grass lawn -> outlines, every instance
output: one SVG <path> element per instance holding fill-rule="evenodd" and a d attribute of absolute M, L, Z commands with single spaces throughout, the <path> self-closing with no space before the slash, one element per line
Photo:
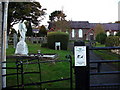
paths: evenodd
<path fill-rule="evenodd" d="M 56 79 L 67 78 L 70 76 L 70 72 L 69 63 L 67 62 L 56 62 L 58 63 L 53 64 L 55 63 L 46 63 L 40 64 L 41 68 L 41 73 L 42 73 L 41 75 L 42 79 L 41 81 L 56 80 Z M 37 50 L 41 50 L 41 53 L 54 53 L 58 54 L 59 58 L 57 59 L 62 60 L 66 60 L 65 56 L 69 54 L 69 55 L 73 55 L 72 54 L 70 51 L 60 50 L 54 50 L 46 48 L 41 48 L 40 44 L 28 44 L 29 52 L 30 53 L 37 53 Z M 70 88 L 70 80 L 66 80 L 68 81 L 64 81 L 56 82 L 52 83 L 42 84 L 42 88 Z M 25 74 L 24 77 L 24 83 L 31 83 L 35 84 L 35 82 L 40 82 L 40 78 L 40 74 Z M 24 72 L 30 72 L 34 71 L 37 72 L 39 71 L 38 64 L 32 64 L 28 65 L 24 65 Z M 15 85 L 17 84 L 16 79 L 16 75 L 11 75 L 13 76 L 7 76 L 7 86 Z M 14 55 L 15 50 L 11 44 L 7 50 L 6 54 L 9 55 Z M 9 63 L 8 62 L 7 67 L 16 67 L 16 64 L 14 63 Z M 40 88 L 40 86 L 38 85 L 34 86 L 25 86 L 25 88 Z M 12 73 L 16 73 L 16 70 L 13 70 L 7 69 L 7 74 Z M 7 59 L 7 61 L 15 61 L 15 58 L 14 60 L 12 59 Z M 19 74 L 20 85 L 21 83 L 21 78 Z"/>
<path fill-rule="evenodd" d="M 119 60 L 120 59 L 120 55 L 118 55 L 114 53 L 110 52 L 110 50 L 94 50 L 94 54 L 95 53 L 101 57 L 102 59 L 109 60 Z M 96 47 L 105 47 L 105 45 L 101 45 L 100 43 L 97 43 Z"/>

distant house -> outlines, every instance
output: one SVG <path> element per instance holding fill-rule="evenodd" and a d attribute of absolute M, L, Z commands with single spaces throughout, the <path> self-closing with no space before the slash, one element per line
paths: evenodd
<path fill-rule="evenodd" d="M 89 31 L 90 27 L 90 25 L 88 21 L 70 21 L 70 26 L 71 30 L 69 31 L 70 33 L 70 40 L 82 40 L 86 39 L 86 35 L 85 34 Z"/>
<path fill-rule="evenodd" d="M 33 33 L 39 33 L 39 29 L 32 29 Z"/>
<path fill-rule="evenodd" d="M 116 35 L 117 32 L 120 31 L 120 24 L 118 23 L 109 23 L 111 24 L 107 23 L 103 23 L 105 24 L 102 24 L 105 29 L 105 31 L 107 35 L 107 36 L 112 35 Z"/>
<path fill-rule="evenodd" d="M 71 27 L 70 34 L 70 40 L 94 40 L 95 39 L 94 30 L 97 24 L 101 24 L 103 27 L 105 31 L 107 36 L 112 35 L 116 35 L 117 32 L 120 31 L 120 24 L 118 23 L 90 23 L 87 21 L 70 21 L 70 29 Z"/>
<path fill-rule="evenodd" d="M 94 30 L 97 24 L 101 24 L 103 27 L 108 37 L 110 35 L 115 35 L 120 29 L 120 24 L 118 23 L 90 23 L 87 21 L 69 21 L 70 25 L 70 29 L 71 28 L 69 32 L 70 38 L 70 40 L 94 40 L 95 39 Z M 52 24 L 51 27 L 49 31 L 55 31 L 51 29 L 54 28 L 52 26 Z"/>

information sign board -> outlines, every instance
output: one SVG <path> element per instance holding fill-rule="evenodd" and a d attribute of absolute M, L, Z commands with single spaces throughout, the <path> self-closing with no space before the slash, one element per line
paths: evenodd
<path fill-rule="evenodd" d="M 75 61 L 75 66 L 86 66 L 87 65 L 86 56 L 86 46 L 75 46 L 74 49 L 75 54 L 74 52 Z"/>

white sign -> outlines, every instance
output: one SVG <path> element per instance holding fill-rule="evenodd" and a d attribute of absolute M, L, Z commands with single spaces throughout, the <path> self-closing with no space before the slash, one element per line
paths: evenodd
<path fill-rule="evenodd" d="M 58 42 L 55 42 L 55 50 L 60 50 L 61 49 L 60 44 L 62 43 Z"/>
<path fill-rule="evenodd" d="M 75 56 L 74 54 L 75 57 L 75 66 L 86 66 L 87 65 L 86 58 L 86 46 L 75 46 L 74 49 L 75 54 L 74 52 Z"/>
<path fill-rule="evenodd" d="M 60 46 L 60 42 L 55 42 L 55 46 Z"/>

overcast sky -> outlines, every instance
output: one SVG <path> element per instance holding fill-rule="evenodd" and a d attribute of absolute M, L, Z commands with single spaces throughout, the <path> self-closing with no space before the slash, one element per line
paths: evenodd
<path fill-rule="evenodd" d="M 79 21 L 88 21 L 94 23 L 103 23 L 114 22 L 118 20 L 118 3 L 120 0 L 36 0 L 39 1 L 42 6 L 42 8 L 47 8 L 47 12 L 46 10 L 47 15 L 44 17 L 46 17 L 42 22 L 42 24 L 46 24 L 49 19 L 49 17 L 50 13 L 51 13 L 56 10 L 63 10 L 66 15 L 67 15 L 66 19 L 68 20 Z"/>

